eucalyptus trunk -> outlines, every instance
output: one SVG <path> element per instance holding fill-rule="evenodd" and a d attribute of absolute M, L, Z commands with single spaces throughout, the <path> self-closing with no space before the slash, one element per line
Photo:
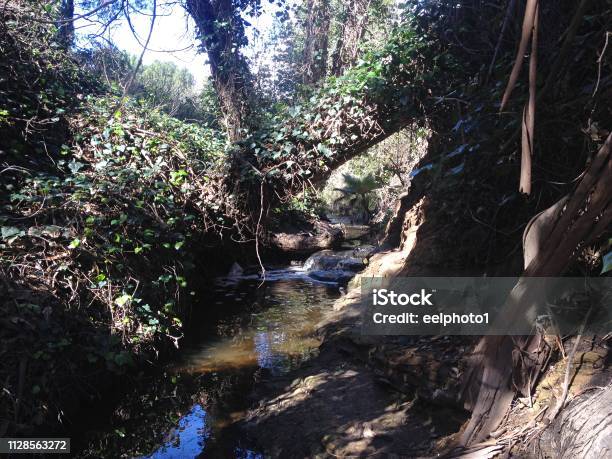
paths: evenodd
<path fill-rule="evenodd" d="M 304 84 L 311 84 L 316 83 L 325 78 L 327 72 L 328 50 L 328 39 L 330 27 L 329 0 L 307 0 L 306 4 L 307 12 L 305 27 L 305 37 L 303 55 L 303 64 L 304 66 L 303 79 Z"/>
<path fill-rule="evenodd" d="M 335 44 L 331 59 L 331 73 L 335 75 L 340 75 L 347 68 L 353 65 L 356 61 L 359 54 L 359 46 L 366 31 L 369 18 L 368 11 L 370 6 L 371 0 L 350 0 L 345 5 L 345 10 L 343 15 L 340 35 Z"/>

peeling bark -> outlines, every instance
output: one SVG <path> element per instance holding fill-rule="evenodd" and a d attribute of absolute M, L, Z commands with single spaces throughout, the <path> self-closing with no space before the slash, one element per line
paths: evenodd
<path fill-rule="evenodd" d="M 526 241 L 538 241 L 538 245 L 528 247 L 523 275 L 507 299 L 501 320 L 515 320 L 523 315 L 537 300 L 523 284 L 522 279 L 528 277 L 550 277 L 560 275 L 568 267 L 579 247 L 592 241 L 612 224 L 612 173 L 612 133 L 588 167 L 576 190 L 532 221 L 525 237 Z M 473 354 L 470 370 L 466 373 L 463 395 L 465 407 L 473 411 L 472 417 L 464 430 L 461 440 L 462 444 L 468 445 L 480 442 L 499 426 L 507 414 L 516 391 L 528 394 L 542 366 L 546 352 L 540 335 L 524 337 L 502 336 L 487 336 L 482 338 Z M 537 236 L 530 236 L 530 231 L 537 231 Z"/>
<path fill-rule="evenodd" d="M 535 130 L 536 93 L 537 73 L 537 60 L 539 9 L 538 3 L 536 1 L 532 34 L 531 51 L 529 62 L 529 98 L 524 110 L 522 126 L 522 144 L 521 167 L 519 191 L 527 195 L 531 194 L 532 170 L 532 158 L 534 154 Z"/>
<path fill-rule="evenodd" d="M 612 457 L 612 383 L 605 387 L 587 391 L 574 399 L 564 408 L 554 422 L 549 425 L 542 435 L 538 442 L 539 457 L 562 459 L 580 459 L 603 458 Z"/>

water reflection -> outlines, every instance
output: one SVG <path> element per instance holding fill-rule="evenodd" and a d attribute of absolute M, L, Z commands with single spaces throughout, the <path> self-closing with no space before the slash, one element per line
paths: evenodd
<path fill-rule="evenodd" d="M 314 336 L 315 325 L 322 319 L 323 310 L 330 307 L 338 295 L 337 288 L 310 282 L 304 279 L 293 279 L 268 282 L 259 288 L 252 282 L 243 282 L 224 294 L 223 299 L 227 302 L 251 302 L 243 307 L 251 310 L 246 314 L 239 314 L 221 321 L 217 326 L 218 338 L 188 352 L 182 362 L 177 366 L 176 371 L 194 374 L 232 370 L 249 367 L 258 367 L 267 369 L 273 374 L 285 373 L 309 355 L 320 343 Z M 245 298 L 245 289 L 256 289 L 255 295 Z"/>
<path fill-rule="evenodd" d="M 143 458 L 150 459 L 175 459 L 194 458 L 201 454 L 204 450 L 206 441 L 210 436 L 210 429 L 207 425 L 207 412 L 197 403 L 189 412 L 179 420 L 177 428 L 169 432 L 164 444 L 152 454 Z"/>
<path fill-rule="evenodd" d="M 313 353 L 320 344 L 314 335 L 316 325 L 322 318 L 324 311 L 330 309 L 334 301 L 339 295 L 337 285 L 327 285 L 308 280 L 296 268 L 289 268 L 284 274 L 279 270 L 273 271 L 267 282 L 261 285 L 259 279 L 250 279 L 245 275 L 240 282 L 221 285 L 210 302 L 217 307 L 226 307 L 228 311 L 238 311 L 219 321 L 217 325 L 217 337 L 211 340 L 210 337 L 187 352 L 182 360 L 173 370 L 177 373 L 187 373 L 191 375 L 209 375 L 213 374 L 236 375 L 243 379 L 250 369 L 264 368 L 272 375 L 285 374 Z M 235 446 L 242 443 L 241 438 L 233 438 L 230 433 L 229 450 L 216 443 L 227 443 L 225 429 L 244 414 L 232 410 L 222 402 L 207 413 L 200 405 L 195 405 L 188 414 L 181 418 L 176 429 L 170 432 L 164 445 L 147 458 L 155 459 L 192 458 L 218 454 L 221 447 L 224 452 L 222 456 L 240 459 L 263 459 L 263 455 L 252 450 Z"/>
<path fill-rule="evenodd" d="M 141 457 L 143 459 L 188 459 L 201 457 L 204 453 L 206 445 L 211 436 L 211 428 L 208 424 L 208 415 L 201 405 L 196 404 L 187 415 L 181 418 L 176 429 L 173 429 L 168 435 L 164 443 L 160 448 L 150 455 Z M 235 447 L 233 453 L 234 459 L 265 459 L 261 453 L 245 448 Z"/>

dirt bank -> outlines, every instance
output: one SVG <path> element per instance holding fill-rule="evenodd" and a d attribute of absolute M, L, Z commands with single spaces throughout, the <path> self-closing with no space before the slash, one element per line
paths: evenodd
<path fill-rule="evenodd" d="M 423 199 L 412 206 L 403 219 L 400 236 L 401 248 L 375 254 L 366 269 L 352 281 L 347 294 L 338 300 L 319 327 L 322 340 L 319 355 L 283 379 L 262 385 L 253 395 L 255 403 L 242 426 L 264 451 L 275 457 L 433 457 L 442 453 L 454 458 L 469 453 L 497 454 L 503 451 L 515 453 L 522 457 L 532 457 L 535 452 L 535 439 L 543 438 L 538 447 L 545 458 L 552 451 L 551 447 L 574 435 L 575 429 L 565 433 L 544 417 L 545 407 L 554 407 L 561 395 L 568 357 L 574 345 L 572 338 L 557 344 L 546 373 L 542 374 L 530 398 L 518 398 L 510 415 L 493 438 L 468 450 L 458 447 L 461 430 L 469 416 L 460 398 L 460 384 L 478 337 L 444 336 L 428 337 L 381 337 L 361 335 L 360 324 L 361 309 L 359 281 L 368 277 L 417 276 L 446 271 L 438 250 L 441 238 L 424 226 Z M 583 337 L 573 357 L 575 374 L 569 392 L 569 400 L 589 394 L 602 398 L 597 391 L 610 382 L 606 337 Z M 507 272 L 512 266 L 502 266 L 495 269 Z"/>
<path fill-rule="evenodd" d="M 249 411 L 245 427 L 252 438 L 256 439 L 260 446 L 274 457 L 361 456 L 392 454 L 414 457 L 427 455 L 444 447 L 466 418 L 466 413 L 457 405 L 450 402 L 458 391 L 458 378 L 462 357 L 471 347 L 473 339 L 464 337 L 452 338 L 386 337 L 362 336 L 360 330 L 360 298 L 359 279 L 370 276 L 395 276 L 401 272 L 412 246 L 408 243 L 403 249 L 380 253 L 373 256 L 368 267 L 351 284 L 348 293 L 337 301 L 318 329 L 324 338 L 319 355 L 285 378 L 263 386 L 252 396 L 260 403 Z"/>

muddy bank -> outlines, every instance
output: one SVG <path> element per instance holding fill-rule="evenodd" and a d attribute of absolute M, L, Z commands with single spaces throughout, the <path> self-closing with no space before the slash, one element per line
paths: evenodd
<path fill-rule="evenodd" d="M 338 300 L 317 327 L 322 341 L 318 355 L 284 378 L 260 385 L 252 396 L 253 404 L 241 426 L 262 450 L 274 457 L 430 457 L 445 453 L 454 458 L 469 453 L 486 455 L 504 452 L 522 457 L 534 457 L 537 447 L 544 457 L 554 457 L 557 446 L 563 444 L 588 456 L 590 450 L 578 441 L 582 432 L 576 407 L 587 404 L 592 399 L 599 403 L 610 395 L 604 388 L 612 381 L 609 365 L 609 337 L 587 336 L 574 347 L 575 340 L 545 336 L 552 350 L 546 371 L 534 376 L 533 392 L 526 394 L 519 394 L 508 417 L 486 442 L 472 445 L 467 449 L 461 446 L 461 434 L 471 413 L 465 410 L 461 390 L 478 337 L 445 336 L 407 337 L 362 336 L 360 329 L 361 310 L 359 280 L 368 277 L 390 277 L 407 275 L 458 274 L 444 263 L 446 253 L 439 248 L 448 242 L 431 231 L 434 222 L 424 220 L 423 210 L 428 201 L 424 198 L 414 202 L 398 227 L 401 249 L 378 253 L 371 257 L 367 268 L 350 283 L 348 293 Z M 598 432 L 606 432 L 605 410 L 599 410 L 600 416 L 588 421 L 601 427 L 592 437 L 599 450 L 610 442 Z M 550 418 L 563 396 L 565 374 L 570 374 L 568 414 Z M 486 268 L 494 276 L 514 271 L 515 259 L 505 264 Z M 469 275 L 484 275 L 475 268 L 462 271 Z"/>
<path fill-rule="evenodd" d="M 251 397 L 256 401 L 242 426 L 262 449 L 274 457 L 353 456 L 387 455 L 392 454 L 411 457 L 425 456 L 445 448 L 468 415 L 456 402 L 463 357 L 473 345 L 473 338 L 387 337 L 362 336 L 360 330 L 359 279 L 368 276 L 395 276 L 403 269 L 407 251 L 396 250 L 374 255 L 368 267 L 353 281 L 347 294 L 338 300 L 319 325 L 319 331 L 322 341 L 318 355 L 284 378 L 260 386 Z"/>

